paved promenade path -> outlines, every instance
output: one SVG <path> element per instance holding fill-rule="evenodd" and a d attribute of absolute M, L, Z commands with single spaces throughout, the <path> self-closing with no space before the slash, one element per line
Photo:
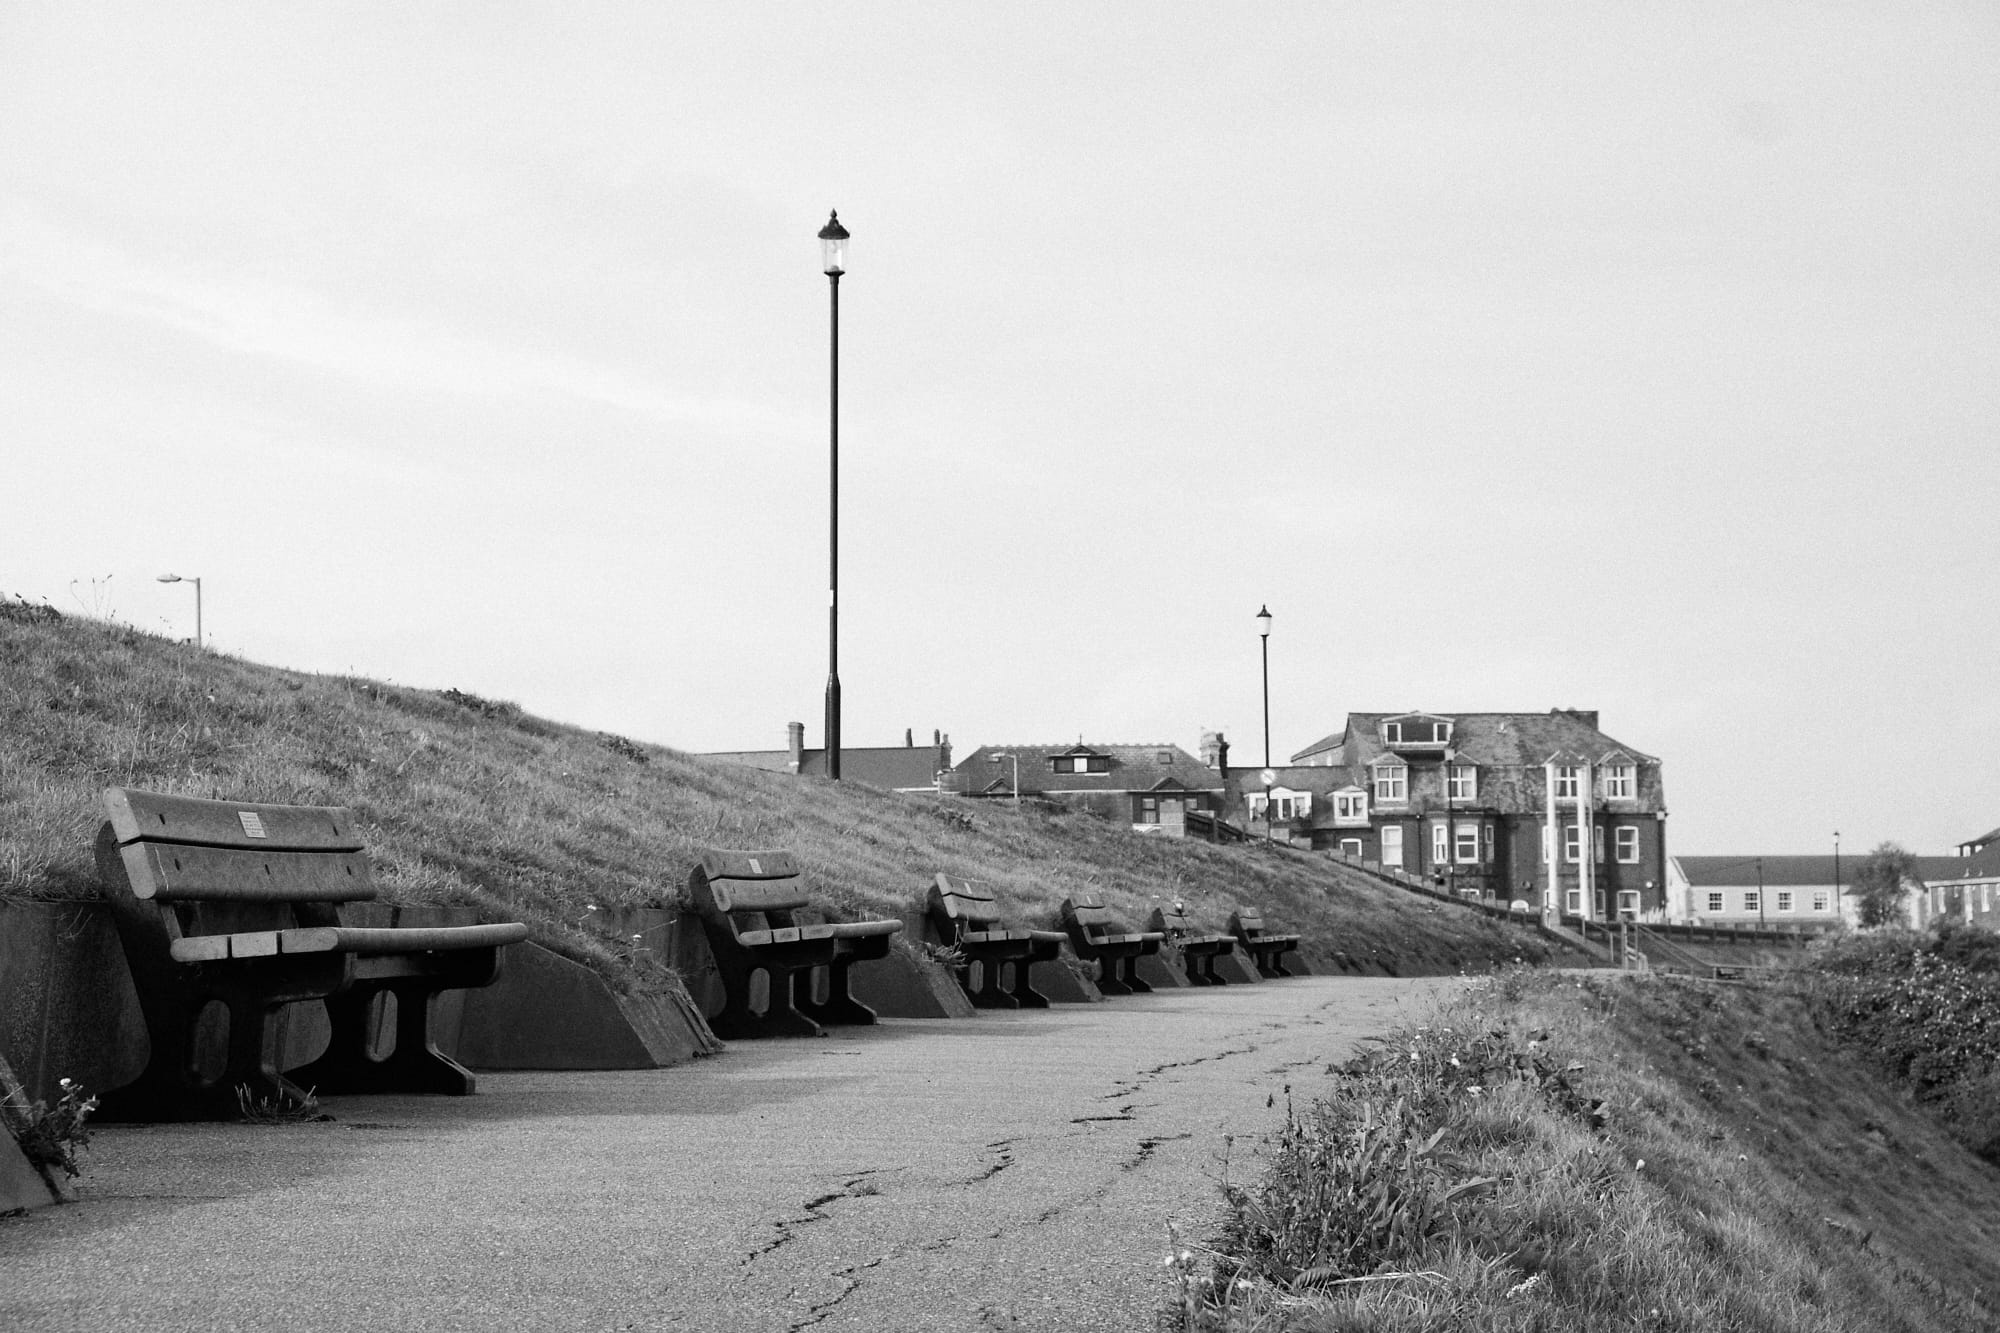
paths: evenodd
<path fill-rule="evenodd" d="M 0 1330 L 126 1330 L 747 1330 L 1150 1330 L 1169 1291 L 1167 1223 L 1199 1240 L 1219 1218 L 1218 1178 L 1254 1179 L 1257 1140 L 1281 1122 L 1287 1084 L 1303 1102 L 1363 1039 L 1420 1014 L 1444 980 L 1306 978 L 940 1022 L 894 1020 L 816 1040 L 734 1043 L 723 1056 L 664 1071 L 484 1074 L 475 1098 L 328 1098 L 333 1123 L 106 1127 L 95 1136 L 77 1203 L 0 1221 Z"/>

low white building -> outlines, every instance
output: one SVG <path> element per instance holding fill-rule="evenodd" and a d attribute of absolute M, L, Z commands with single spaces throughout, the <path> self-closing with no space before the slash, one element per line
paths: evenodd
<path fill-rule="evenodd" d="M 1669 856 L 1667 876 L 1668 921 L 1696 925 L 1749 925 L 1779 928 L 1794 926 L 1825 928 L 1858 925 L 1858 907 L 1850 891 L 1863 856 L 1837 857 L 1831 855 Z M 1918 857 L 1918 878 L 1906 882 L 1905 909 L 1907 923 L 1916 927 L 1928 919 L 1926 881 L 1963 865 L 1957 857 Z"/>

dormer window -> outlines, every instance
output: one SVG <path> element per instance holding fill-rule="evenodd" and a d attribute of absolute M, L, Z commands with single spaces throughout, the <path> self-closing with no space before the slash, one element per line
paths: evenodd
<path fill-rule="evenodd" d="M 1447 799 L 1456 802 L 1470 802 L 1477 798 L 1477 766 L 1466 764 L 1452 764 L 1447 766 Z"/>
<path fill-rule="evenodd" d="M 1110 762 L 1108 756 L 1088 753 L 1073 753 L 1051 757 L 1052 771 L 1059 774 L 1108 773 Z"/>
<path fill-rule="evenodd" d="M 1604 794 L 1607 800 L 1632 800 L 1636 798 L 1636 765 L 1615 763 L 1604 768 Z"/>
<path fill-rule="evenodd" d="M 1336 823 L 1342 825 L 1365 825 L 1368 821 L 1368 798 L 1366 792 L 1358 788 L 1349 788 L 1334 792 L 1333 798 Z"/>
<path fill-rule="evenodd" d="M 1453 723 L 1451 719 L 1419 714 L 1411 714 L 1383 721 L 1381 725 L 1382 744 L 1388 749 L 1441 750 L 1451 742 Z"/>
<path fill-rule="evenodd" d="M 1577 800 L 1580 768 L 1576 765 L 1556 765 L 1554 775 L 1554 792 L 1556 800 Z"/>

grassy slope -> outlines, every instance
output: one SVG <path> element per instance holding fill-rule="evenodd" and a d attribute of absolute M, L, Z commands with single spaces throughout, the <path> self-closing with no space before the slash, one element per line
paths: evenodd
<path fill-rule="evenodd" d="M 1408 895 L 1316 857 L 1255 845 L 1230 848 L 1141 836 L 1085 815 L 1054 816 L 987 803 L 902 797 L 865 787 L 759 772 L 550 723 L 469 695 L 287 671 L 211 654 L 127 628 L 71 619 L 49 624 L 0 613 L 0 897 L 95 897 L 90 848 L 105 786 L 121 785 L 258 802 L 346 805 L 358 812 L 385 896 L 400 902 L 472 904 L 494 919 L 526 919 L 539 941 L 620 979 L 624 963 L 580 922 L 589 904 L 676 906 L 697 846 L 793 848 L 821 893 L 846 915 L 901 915 L 938 869 L 990 883 L 1005 908 L 1022 921 L 1048 922 L 1065 894 L 1089 886 L 1136 920 L 1150 911 L 1154 896 L 1185 898 L 1196 921 L 1221 926 L 1233 901 L 1259 902 L 1276 928 L 1301 930 L 1315 965 L 1416 974 L 1481 969 L 1513 959 L 1547 960 L 1549 948 L 1537 934 Z"/>
<path fill-rule="evenodd" d="M 1250 1261 L 1251 1282 L 1214 1307 L 1203 1285 L 1181 1326 L 1208 1330 L 1477 1329 L 1591 1333 L 1598 1329 L 1979 1331 L 2000 1325 L 2000 1169 L 1967 1151 L 1879 1076 L 1823 1035 L 1790 987 L 1740 988 L 1663 978 L 1515 974 L 1477 983 L 1471 996 L 1384 1042 L 1394 1059 L 1340 1078 L 1281 1144 L 1224 1248 Z M 1436 1171 L 1399 1174 L 1401 1150 L 1376 1155 L 1363 1178 L 1392 1192 L 1438 1199 L 1456 1181 L 1491 1175 L 1498 1183 L 1442 1206 L 1418 1243 L 1400 1237 L 1363 1253 L 1359 1267 L 1403 1273 L 1403 1278 L 1330 1288 L 1300 1272 L 1366 1229 L 1365 1208 L 1325 1202 L 1352 1162 L 1345 1130 L 1363 1105 L 1427 1108 L 1404 1130 L 1414 1142 L 1444 1128 Z M 1291 1250 L 1262 1241 L 1273 1218 L 1290 1218 Z M 1602 1099 L 1602 1124 L 1582 1113 Z M 1518 1074 L 1538 1051 L 1537 1076 Z"/>

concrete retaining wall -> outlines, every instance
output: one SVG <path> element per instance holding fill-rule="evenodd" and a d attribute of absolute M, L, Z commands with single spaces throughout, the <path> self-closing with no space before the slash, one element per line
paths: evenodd
<path fill-rule="evenodd" d="M 29 1100 L 51 1100 L 62 1077 L 72 1077 L 93 1093 L 129 1084 L 142 1071 L 151 1049 L 121 944 L 106 908 L 100 903 L 0 901 L 0 1056 L 11 1062 Z M 474 1069 L 660 1067 L 722 1048 L 698 1012 L 678 994 L 617 995 L 598 974 L 532 944 L 519 944 L 504 951 L 499 980 L 487 989 L 446 992 L 437 998 L 432 1030 L 440 1048 Z M 293 1068 L 319 1056 L 329 1039 L 323 1004 L 288 1005 L 278 1023 L 281 1068 Z M 461 924 L 478 920 L 472 910 L 363 904 L 349 916 L 357 924 L 396 925 Z M 224 1027 L 218 1012 L 205 1030 L 218 1069 Z"/>

